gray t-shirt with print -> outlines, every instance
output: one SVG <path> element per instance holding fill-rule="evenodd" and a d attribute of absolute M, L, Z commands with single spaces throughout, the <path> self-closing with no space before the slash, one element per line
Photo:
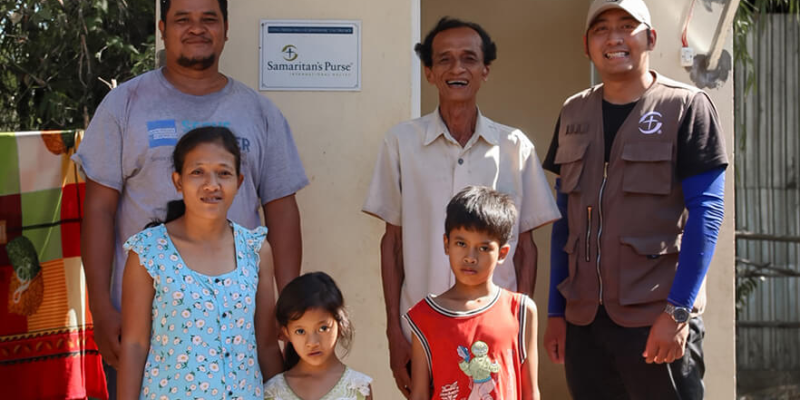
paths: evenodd
<path fill-rule="evenodd" d="M 84 176 L 100 184 L 117 190 L 120 194 L 115 227 L 115 253 L 111 292 L 114 305 L 120 308 L 122 273 L 127 256 L 121 247 L 125 240 L 143 229 L 146 224 L 156 219 L 165 219 L 167 201 L 181 198 L 171 182 L 173 148 L 180 136 L 192 129 L 206 125 L 225 126 L 235 134 L 242 151 L 242 170 L 244 180 L 228 213 L 228 218 L 251 230 L 260 224 L 258 209 L 262 204 L 294 193 L 308 184 L 288 123 L 275 105 L 256 91 L 229 77 L 227 85 L 221 91 L 201 96 L 189 95 L 178 90 L 165 79 L 162 70 L 158 69 L 139 76 L 111 91 L 100 104 L 73 158 Z"/>

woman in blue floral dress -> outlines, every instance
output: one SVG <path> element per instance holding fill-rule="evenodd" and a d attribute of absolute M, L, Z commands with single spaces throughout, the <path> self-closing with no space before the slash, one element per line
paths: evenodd
<path fill-rule="evenodd" d="M 227 128 L 205 127 L 190 131 L 179 140 L 173 152 L 173 181 L 184 200 L 170 203 L 166 223 L 154 223 L 128 240 L 123 247 L 129 252 L 123 279 L 121 363 L 118 387 L 118 399 L 262 399 L 262 368 L 266 373 L 280 371 L 282 362 L 273 325 L 274 304 L 272 255 L 264 227 L 251 231 L 227 220 L 227 212 L 242 181 L 240 170 L 241 156 L 235 137 Z"/>

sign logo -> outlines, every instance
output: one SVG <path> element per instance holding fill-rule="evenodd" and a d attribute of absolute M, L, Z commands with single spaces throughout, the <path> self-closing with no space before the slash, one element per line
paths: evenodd
<path fill-rule="evenodd" d="M 285 45 L 282 49 L 281 52 L 285 54 L 284 59 L 285 60 L 290 62 L 296 60 L 298 56 L 298 54 L 296 51 L 297 48 L 293 45 L 291 44 L 287 44 L 289 45 Z"/>
<path fill-rule="evenodd" d="M 662 118 L 662 114 L 656 111 L 650 111 L 642 116 L 639 121 L 640 126 L 639 129 L 642 134 L 649 135 L 656 133 L 661 134 L 660 130 L 662 126 L 662 123 L 659 118 Z"/>

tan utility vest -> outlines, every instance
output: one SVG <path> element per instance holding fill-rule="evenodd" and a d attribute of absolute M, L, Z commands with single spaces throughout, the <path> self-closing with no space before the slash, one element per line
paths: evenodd
<path fill-rule="evenodd" d="M 651 326 L 664 309 L 676 271 L 682 234 L 687 215 L 680 183 L 676 174 L 676 164 L 678 131 L 688 106 L 699 89 L 673 81 L 656 74 L 656 81 L 643 95 L 619 129 L 613 142 L 608 165 L 604 159 L 604 139 L 602 111 L 603 85 L 598 85 L 568 99 L 562 110 L 555 163 L 560 165 L 561 191 L 568 194 L 569 237 L 564 249 L 569 255 L 569 276 L 557 287 L 567 300 L 566 319 L 575 325 L 587 325 L 593 321 L 599 304 L 603 304 L 612 320 L 624 327 Z M 705 304 L 705 286 L 696 300 L 695 311 L 701 311 Z"/>

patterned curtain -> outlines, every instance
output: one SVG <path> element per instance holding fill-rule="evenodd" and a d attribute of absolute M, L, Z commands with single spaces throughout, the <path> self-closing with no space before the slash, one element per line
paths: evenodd
<path fill-rule="evenodd" d="M 80 254 L 80 226 L 85 186 L 70 158 L 79 142 L 82 132 L 70 131 L 0 133 L 0 386 L 4 398 L 23 399 L 80 399 L 89 397 L 103 399 L 108 397 L 100 356 L 93 338 L 93 325 L 87 302 L 87 295 Z"/>

